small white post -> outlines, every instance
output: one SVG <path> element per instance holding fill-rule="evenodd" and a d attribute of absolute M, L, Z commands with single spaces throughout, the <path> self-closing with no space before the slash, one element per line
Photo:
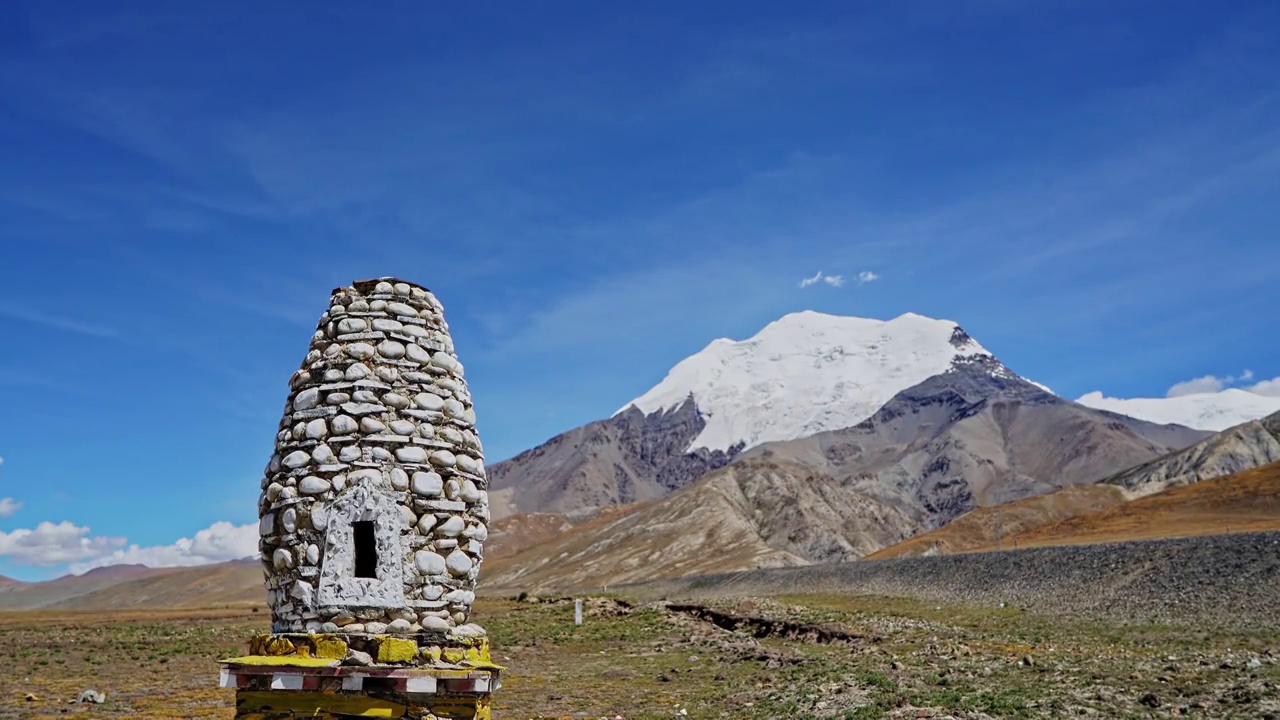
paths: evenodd
<path fill-rule="evenodd" d="M 582 599 L 575 599 L 575 611 L 574 618 L 575 626 L 582 626 Z"/>

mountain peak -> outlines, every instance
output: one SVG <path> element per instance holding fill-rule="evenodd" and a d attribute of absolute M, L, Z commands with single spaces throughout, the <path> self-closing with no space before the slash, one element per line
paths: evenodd
<path fill-rule="evenodd" d="M 827 430 L 853 426 L 870 416 L 898 392 L 963 363 L 982 360 L 992 373 L 1013 375 L 956 323 L 909 312 L 887 320 L 828 314 L 807 310 L 784 315 L 745 340 L 719 339 L 676 365 L 656 387 L 624 406 L 619 413 L 633 406 L 646 415 L 676 409 L 692 398 L 706 424 L 689 449 L 726 450 L 749 447 L 768 441 L 794 439 Z"/>

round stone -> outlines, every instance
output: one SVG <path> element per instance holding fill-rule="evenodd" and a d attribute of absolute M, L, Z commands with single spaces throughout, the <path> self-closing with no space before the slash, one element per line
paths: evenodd
<path fill-rule="evenodd" d="M 380 470 L 370 468 L 366 468 L 351 472 L 348 476 L 348 483 L 353 485 L 364 483 L 376 484 L 380 485 L 383 481 L 383 476 Z"/>
<path fill-rule="evenodd" d="M 436 412 L 441 411 L 445 404 L 443 399 L 437 395 L 429 393 L 419 393 L 414 399 L 415 404 L 420 408 L 424 410 Z"/>
<path fill-rule="evenodd" d="M 370 310 L 374 312 L 384 312 L 387 308 L 387 301 L 379 299 L 370 302 Z"/>
<path fill-rule="evenodd" d="M 369 634 L 378 635 L 384 634 L 387 630 L 388 626 L 384 623 L 372 621 L 365 623 L 365 632 Z"/>
<path fill-rule="evenodd" d="M 419 314 L 417 310 L 408 304 L 401 302 L 392 302 L 387 304 L 387 311 L 395 315 L 405 317 L 416 318 Z"/>
<path fill-rule="evenodd" d="M 335 392 L 327 395 L 324 402 L 329 405 L 340 405 L 349 401 L 350 399 L 350 394 L 343 392 Z"/>
<path fill-rule="evenodd" d="M 297 529 L 297 514 L 295 508 L 289 507 L 284 510 L 281 514 L 281 525 L 284 531 L 288 533 L 294 533 Z"/>
<path fill-rule="evenodd" d="M 408 325 L 404 325 L 402 332 L 407 335 L 416 339 L 428 339 L 430 334 L 425 328 L 417 325 L 410 324 Z"/>
<path fill-rule="evenodd" d="M 488 536 L 487 526 L 483 523 L 478 523 L 470 528 L 469 533 L 471 538 L 480 542 L 484 542 Z"/>
<path fill-rule="evenodd" d="M 368 378 L 371 372 L 367 366 L 362 363 L 355 363 L 346 369 L 342 376 L 342 378 L 349 382 L 353 382 Z"/>
<path fill-rule="evenodd" d="M 292 568 L 294 564 L 294 559 L 292 554 L 286 549 L 280 548 L 275 550 L 272 556 L 272 562 L 274 567 L 278 570 L 286 570 Z"/>
<path fill-rule="evenodd" d="M 380 434 L 386 432 L 386 426 L 380 421 L 372 417 L 366 416 L 359 421 L 359 427 L 361 432 L 365 434 Z"/>
<path fill-rule="evenodd" d="M 337 317 L 343 315 L 347 313 L 346 307 L 340 304 L 335 304 L 330 307 L 329 312 L 330 317 Z"/>
<path fill-rule="evenodd" d="M 382 332 L 398 332 L 403 328 L 403 324 L 397 320 L 386 318 L 375 318 L 373 321 L 373 329 Z"/>
<path fill-rule="evenodd" d="M 338 455 L 339 460 L 344 463 L 350 463 L 360 459 L 362 455 L 360 447 L 353 445 L 348 445 L 341 448 Z"/>
<path fill-rule="evenodd" d="M 305 436 L 309 439 L 317 440 L 324 439 L 328 434 L 328 428 L 325 419 L 321 418 L 316 418 L 307 423 L 305 429 Z"/>
<path fill-rule="evenodd" d="M 415 513 L 408 507 L 404 505 L 398 505 L 405 527 L 414 527 L 418 519 Z"/>
<path fill-rule="evenodd" d="M 431 464 L 440 467 L 455 467 L 457 460 L 453 453 L 446 450 L 438 450 L 430 454 L 430 460 Z"/>
<path fill-rule="evenodd" d="M 434 366 L 439 367 L 461 377 L 462 373 L 462 367 L 460 362 L 450 354 L 443 352 L 438 352 L 432 356 L 430 364 Z M 350 346 L 347 351 L 350 353 Z"/>
<path fill-rule="evenodd" d="M 355 402 L 362 403 L 376 403 L 378 399 L 376 394 L 374 392 L 367 390 L 359 390 L 352 394 L 352 398 Z"/>
<path fill-rule="evenodd" d="M 299 392 L 295 397 L 293 403 L 293 410 L 300 411 L 311 409 L 318 405 L 320 396 L 317 388 L 309 388 Z"/>
<path fill-rule="evenodd" d="M 398 381 L 399 377 L 399 373 L 397 369 L 393 367 L 383 366 L 378 366 L 375 371 L 378 378 L 384 382 L 389 383 L 394 383 Z"/>
<path fill-rule="evenodd" d="M 339 492 L 343 490 L 347 479 L 345 475 L 338 475 L 330 480 L 334 490 Z"/>
<path fill-rule="evenodd" d="M 457 497 L 464 502 L 471 503 L 478 502 L 482 497 L 479 489 L 474 482 L 468 479 L 463 481 Z"/>
<path fill-rule="evenodd" d="M 395 451 L 395 456 L 400 462 L 411 463 L 423 463 L 427 461 L 427 455 L 426 450 L 420 447 L 412 446 L 397 448 Z"/>
<path fill-rule="evenodd" d="M 394 287 L 392 283 L 384 281 L 380 281 L 375 286 L 374 292 L 378 294 L 392 294 L 394 291 Z"/>
<path fill-rule="evenodd" d="M 344 415 L 338 415 L 331 419 L 330 424 L 331 432 L 335 435 L 347 435 L 355 433 L 358 428 L 357 422 L 351 417 Z"/>
<path fill-rule="evenodd" d="M 460 550 L 455 549 L 445 560 L 446 567 L 450 574 L 456 576 L 465 576 L 471 569 L 473 565 L 473 560 L 466 554 Z"/>
<path fill-rule="evenodd" d="M 275 531 L 274 524 L 275 515 L 272 513 L 266 513 L 260 518 L 259 529 L 260 536 L 264 537 L 272 535 Z"/>
<path fill-rule="evenodd" d="M 301 480 L 298 486 L 300 493 L 304 495 L 318 495 L 328 491 L 331 487 L 330 482 L 322 478 L 315 476 L 307 476 Z"/>
<path fill-rule="evenodd" d="M 436 428 L 429 423 L 420 423 L 417 430 L 419 436 L 426 438 L 433 438 L 436 434 Z"/>
<path fill-rule="evenodd" d="M 465 522 L 462 517 L 455 515 L 449 517 L 442 523 L 435 528 L 435 534 L 443 537 L 454 538 L 461 534 L 466 527 Z"/>
<path fill-rule="evenodd" d="M 405 345 L 397 341 L 391 340 L 383 340 L 377 347 L 377 352 L 382 356 L 389 359 L 396 360 L 404 357 L 406 350 Z"/>
<path fill-rule="evenodd" d="M 383 404 L 396 409 L 407 409 L 410 405 L 410 400 L 406 397 L 398 393 L 390 392 L 382 396 L 381 400 Z"/>
<path fill-rule="evenodd" d="M 406 351 L 407 359 L 418 364 L 423 365 L 429 363 L 430 355 L 427 351 L 416 344 L 411 343 L 406 346 Z"/>
<path fill-rule="evenodd" d="M 279 482 L 273 482 L 266 488 L 266 497 L 271 501 L 276 500 L 280 495 L 284 487 Z"/>
<path fill-rule="evenodd" d="M 430 601 L 435 601 L 441 599 L 444 593 L 444 589 L 441 585 L 431 584 L 423 588 L 423 599 Z M 422 614 L 418 616 L 421 618 Z"/>
<path fill-rule="evenodd" d="M 425 631 L 430 631 L 441 632 L 449 630 L 451 626 L 448 621 L 443 618 L 432 616 L 426 616 L 421 621 L 421 625 Z"/>
<path fill-rule="evenodd" d="M 458 468 L 464 472 L 472 474 L 476 473 L 477 465 L 475 459 L 465 454 L 456 454 L 456 463 Z"/>
<path fill-rule="evenodd" d="M 344 371 L 335 368 L 325 369 L 322 377 L 325 382 L 331 383 L 340 381 L 344 379 Z"/>
<path fill-rule="evenodd" d="M 310 565 L 317 565 L 320 559 L 320 549 L 318 545 L 314 544 L 310 544 L 307 548 L 306 555 L 307 563 Z"/>
<path fill-rule="evenodd" d="M 292 469 L 302 468 L 311 462 L 311 457 L 309 453 L 301 450 L 297 450 L 290 453 L 282 460 L 282 464 L 287 468 Z"/>
<path fill-rule="evenodd" d="M 419 533 L 425 536 L 430 534 L 434 528 L 437 522 L 437 518 L 431 514 L 424 514 L 419 520 L 417 524 L 417 529 Z"/>
<path fill-rule="evenodd" d="M 336 459 L 332 450 L 328 445 L 322 444 L 314 448 L 311 453 L 311 457 L 317 464 L 326 465 L 334 463 Z"/>
<path fill-rule="evenodd" d="M 337 322 L 337 329 L 338 333 L 343 335 L 348 334 L 363 333 L 368 330 L 368 324 L 363 318 L 343 318 Z"/>
<path fill-rule="evenodd" d="M 393 420 L 389 426 L 391 431 L 396 435 L 412 437 L 415 433 L 417 428 L 413 422 L 406 420 Z"/>
<path fill-rule="evenodd" d="M 375 447 L 370 450 L 370 454 L 373 461 L 378 462 L 390 462 L 393 456 L 391 452 L 385 448 L 381 447 Z"/>
<path fill-rule="evenodd" d="M 408 490 L 410 479 L 408 473 L 404 470 L 400 468 L 392 468 L 389 474 L 389 478 L 392 488 L 398 491 Z"/>
<path fill-rule="evenodd" d="M 369 306 L 368 302 L 362 299 L 358 299 L 351 302 L 347 307 L 350 312 L 366 312 L 369 310 Z"/>
<path fill-rule="evenodd" d="M 441 476 L 434 472 L 423 472 L 419 471 L 412 474 L 411 488 L 414 493 L 426 497 L 437 497 L 443 492 L 443 480 Z"/>
<path fill-rule="evenodd" d="M 417 551 L 414 557 L 415 566 L 418 572 L 423 575 L 440 575 L 445 573 L 447 568 L 446 559 L 437 553 L 430 551 Z"/>
<path fill-rule="evenodd" d="M 406 634 L 410 631 L 411 623 L 403 619 L 396 619 L 387 625 L 387 631 L 393 634 Z"/>
<path fill-rule="evenodd" d="M 408 284 L 402 282 L 394 284 L 394 290 L 395 294 L 403 296 L 410 296 L 412 287 Z"/>
<path fill-rule="evenodd" d="M 444 405 L 444 411 L 446 415 L 452 418 L 459 418 L 465 411 L 465 406 L 456 399 L 450 398 L 445 400 Z"/>
<path fill-rule="evenodd" d="M 457 499 L 461 487 L 459 482 L 455 479 L 452 478 L 446 481 L 444 489 L 445 497 L 451 500 Z"/>
<path fill-rule="evenodd" d="M 364 360 L 372 358 L 376 353 L 376 349 L 372 345 L 362 342 L 357 342 L 345 347 L 346 352 L 349 356 L 358 360 Z"/>

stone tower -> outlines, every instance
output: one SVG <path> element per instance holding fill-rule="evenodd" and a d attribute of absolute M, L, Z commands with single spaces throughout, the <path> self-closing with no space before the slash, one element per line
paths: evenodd
<path fill-rule="evenodd" d="M 334 290 L 300 369 L 294 375 L 259 500 L 261 548 L 274 633 L 341 633 L 345 635 L 408 635 L 458 638 L 484 635 L 469 619 L 489 516 L 484 464 L 471 398 L 438 300 L 425 288 L 397 279 L 381 277 Z"/>

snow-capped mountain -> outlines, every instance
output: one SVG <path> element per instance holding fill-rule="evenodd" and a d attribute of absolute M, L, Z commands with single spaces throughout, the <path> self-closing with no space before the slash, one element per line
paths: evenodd
<path fill-rule="evenodd" d="M 1012 373 L 954 322 L 910 313 L 886 321 L 805 311 L 783 316 L 746 340 L 719 339 L 676 365 L 658 385 L 624 406 L 615 416 L 634 407 L 647 416 L 680 408 L 690 397 L 706 424 L 686 449 L 729 450 L 736 447 L 749 448 L 764 442 L 796 439 L 829 430 L 851 427 L 868 418 L 901 391 L 963 363 L 978 363 L 997 376 L 1013 377 Z"/>
<path fill-rule="evenodd" d="M 1232 387 L 1221 391 L 1162 398 L 1137 398 L 1127 399 L 1107 397 L 1097 390 L 1076 399 L 1078 403 L 1097 409 L 1105 410 L 1152 422 L 1182 425 L 1200 430 L 1221 431 L 1239 424 L 1264 417 L 1280 411 L 1280 397 L 1267 396 Z"/>

